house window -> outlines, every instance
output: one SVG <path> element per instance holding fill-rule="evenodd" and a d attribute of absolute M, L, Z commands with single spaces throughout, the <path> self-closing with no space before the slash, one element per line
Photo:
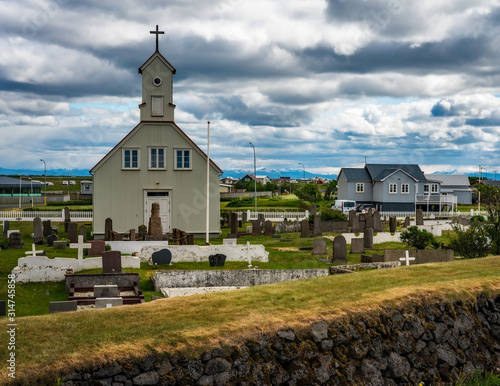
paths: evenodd
<path fill-rule="evenodd" d="M 389 194 L 397 194 L 397 184 L 395 183 L 390 183 L 389 186 Z"/>
<path fill-rule="evenodd" d="M 139 153 L 140 153 L 139 149 L 123 149 L 122 152 L 122 168 L 125 169 L 139 169 Z"/>
<path fill-rule="evenodd" d="M 152 110 L 151 115 L 154 116 L 163 116 L 163 96 L 152 96 Z"/>
<path fill-rule="evenodd" d="M 409 194 L 409 184 L 407 183 L 402 183 L 401 186 L 401 193 L 404 194 Z"/>
<path fill-rule="evenodd" d="M 175 151 L 175 165 L 176 165 L 175 169 L 180 170 L 190 170 L 192 169 L 191 162 L 191 150 L 189 149 L 178 149 L 176 150 Z"/>
<path fill-rule="evenodd" d="M 165 158 L 166 151 L 166 147 L 150 147 L 149 150 L 149 168 L 152 169 L 166 169 Z"/>
<path fill-rule="evenodd" d="M 356 183 L 356 193 L 364 193 L 364 183 Z"/>
<path fill-rule="evenodd" d="M 438 184 L 432 184 L 431 187 L 431 193 L 438 193 Z"/>
<path fill-rule="evenodd" d="M 426 184 L 424 186 L 424 194 L 428 194 L 429 192 L 429 186 L 430 185 Z"/>

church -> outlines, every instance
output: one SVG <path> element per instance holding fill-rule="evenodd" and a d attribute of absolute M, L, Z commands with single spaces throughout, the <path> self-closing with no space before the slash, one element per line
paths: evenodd
<path fill-rule="evenodd" d="M 158 50 L 158 37 L 165 32 L 157 30 L 150 32 L 156 35 L 156 51 L 139 69 L 142 79 L 142 102 L 139 106 L 140 112 L 140 122 L 89 171 L 93 176 L 93 231 L 95 240 L 104 238 L 105 218 L 111 218 L 113 222 L 113 230 L 119 233 L 124 233 L 143 224 L 147 227 L 153 203 L 158 203 L 164 234 L 176 228 L 193 234 L 197 237 L 204 237 L 206 230 L 207 155 L 174 123 L 173 78 L 176 70 Z M 220 233 L 220 207 L 219 178 L 222 171 L 215 163 L 210 160 L 209 169 L 210 194 L 209 201 L 209 229 L 210 237 L 217 237 Z"/>

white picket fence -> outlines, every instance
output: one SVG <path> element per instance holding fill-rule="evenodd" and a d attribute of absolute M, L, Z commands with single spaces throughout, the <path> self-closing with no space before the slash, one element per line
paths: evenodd
<path fill-rule="evenodd" d="M 309 211 L 302 212 L 302 211 L 273 212 L 266 212 L 264 211 L 260 212 L 256 212 L 248 210 L 247 212 L 247 220 L 256 220 L 259 214 L 264 215 L 266 222 L 267 220 L 275 222 L 283 221 L 286 219 L 289 221 L 300 221 L 304 219 L 309 219 Z M 238 212 L 238 219 L 242 221 L 243 212 Z"/>
<path fill-rule="evenodd" d="M 452 217 L 469 216 L 478 215 L 487 216 L 487 211 L 482 211 L 472 210 L 469 212 L 460 212 L 456 211 L 452 212 L 423 212 L 423 217 L 427 219 L 431 218 L 442 217 Z M 380 212 L 380 216 L 394 216 L 398 218 L 415 217 L 415 211 L 384 211 Z"/>
<path fill-rule="evenodd" d="M 35 217 L 39 217 L 43 220 L 60 221 L 64 221 L 64 210 L 59 211 L 0 211 L 0 221 L 6 221 L 4 220 L 14 221 L 12 220 L 21 221 L 32 221 Z M 93 217 L 93 211 L 70 211 L 70 217 L 72 221 L 92 221 Z"/>

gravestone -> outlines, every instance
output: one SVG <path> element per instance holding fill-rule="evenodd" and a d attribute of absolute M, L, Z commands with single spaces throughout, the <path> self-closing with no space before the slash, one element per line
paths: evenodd
<path fill-rule="evenodd" d="M 0 300 L 0 316 L 6 316 L 6 300 Z"/>
<path fill-rule="evenodd" d="M 416 212 L 416 224 L 417 226 L 422 225 L 424 225 L 423 214 L 423 210 L 421 209 L 417 209 Z"/>
<path fill-rule="evenodd" d="M 121 255 L 121 251 L 106 251 L 102 253 L 102 263 L 103 273 L 122 273 Z"/>
<path fill-rule="evenodd" d="M 353 254 L 357 254 L 364 253 L 364 239 L 362 238 L 352 238 L 351 241 L 351 253 Z"/>
<path fill-rule="evenodd" d="M 308 220 L 306 219 L 305 219 L 301 221 L 301 238 L 306 238 L 310 237 L 309 224 Z"/>
<path fill-rule="evenodd" d="M 129 234 L 129 240 L 131 241 L 135 241 L 136 239 L 136 230 L 134 229 L 130 229 Z"/>
<path fill-rule="evenodd" d="M 390 233 L 395 233 L 397 229 L 397 225 L 396 218 L 395 216 L 390 216 L 389 219 L 389 227 Z"/>
<path fill-rule="evenodd" d="M 350 210 L 348 214 L 348 227 L 351 228 L 351 232 L 358 232 L 359 230 L 359 226 L 358 217 L 355 210 Z"/>
<path fill-rule="evenodd" d="M 111 239 L 111 234 L 113 227 L 112 223 L 112 219 L 108 217 L 108 218 L 105 219 L 105 232 L 104 230 L 105 235 L 105 239 L 106 241 L 110 241 Z"/>
<path fill-rule="evenodd" d="M 49 314 L 53 313 L 66 312 L 77 311 L 77 303 L 76 299 L 71 301 L 62 301 L 50 302 L 49 305 Z"/>
<path fill-rule="evenodd" d="M 229 217 L 230 219 L 230 226 L 231 234 L 237 234 L 238 232 L 238 216 L 237 212 L 231 212 Z"/>
<path fill-rule="evenodd" d="M 314 215 L 314 223 L 313 232 L 313 236 L 320 236 L 322 235 L 321 228 L 321 220 L 320 215 Z"/>
<path fill-rule="evenodd" d="M 55 234 L 50 234 L 46 239 L 46 245 L 49 247 L 53 247 L 55 241 L 58 241 L 58 236 Z"/>
<path fill-rule="evenodd" d="M 53 248 L 56 249 L 66 249 L 67 247 L 67 241 L 61 240 L 62 241 L 56 240 L 54 241 L 53 242 Z"/>
<path fill-rule="evenodd" d="M 333 245 L 333 263 L 347 263 L 347 254 L 346 241 L 344 236 L 340 235 L 334 238 Z"/>
<path fill-rule="evenodd" d="M 89 240 L 88 242 L 91 246 L 88 250 L 88 255 L 91 256 L 101 256 L 104 251 L 105 253 L 105 241 L 103 240 Z"/>
<path fill-rule="evenodd" d="M 83 260 L 83 249 L 85 248 L 87 249 L 91 247 L 91 244 L 87 243 L 84 243 L 84 240 L 82 235 L 78 235 L 78 242 L 76 243 L 70 243 L 69 247 L 73 249 L 78 249 L 78 260 L 81 261 Z"/>
<path fill-rule="evenodd" d="M 209 265 L 212 267 L 216 266 L 221 267 L 223 267 L 225 263 L 226 257 L 226 255 L 222 254 L 215 254 L 209 256 Z"/>
<path fill-rule="evenodd" d="M 367 249 L 373 248 L 373 228 L 369 228 L 364 230 L 364 238 L 363 236 L 364 242 L 364 248 L 369 248 Z"/>
<path fill-rule="evenodd" d="M 117 285 L 94 285 L 94 297 L 98 298 L 109 297 L 117 297 L 119 296 L 119 292 L 118 287 Z"/>
<path fill-rule="evenodd" d="M 373 215 L 371 212 L 371 207 L 366 215 L 365 220 L 365 229 L 370 228 L 374 229 L 374 222 Z"/>
<path fill-rule="evenodd" d="M 68 207 L 65 207 L 64 210 L 64 224 L 65 232 L 68 232 L 68 226 L 71 221 L 70 216 L 70 212 Z"/>
<path fill-rule="evenodd" d="M 244 223 L 248 221 L 248 215 L 246 211 L 245 210 L 242 214 L 242 222 Z"/>
<path fill-rule="evenodd" d="M 159 203 L 152 203 L 151 212 L 151 216 L 149 221 L 148 234 L 149 235 L 158 236 L 163 234 L 163 230 L 162 225 L 160 214 L 160 207 Z"/>
<path fill-rule="evenodd" d="M 116 298 L 96 298 L 95 301 L 95 308 L 97 309 L 106 308 L 110 308 L 120 306 L 124 305 L 123 304 L 123 298 L 119 297 L 114 297 Z"/>
<path fill-rule="evenodd" d="M 51 220 L 44 220 L 43 223 L 43 237 L 45 237 L 45 238 L 52 234 L 52 231 Z"/>
<path fill-rule="evenodd" d="M 322 238 L 323 239 L 314 239 L 313 244 L 313 255 L 326 255 L 327 252 L 326 247 L 326 240 Z"/>
<path fill-rule="evenodd" d="M 266 221 L 265 218 L 264 214 L 258 214 L 258 216 L 259 224 L 261 228 L 264 227 L 265 221 Z"/>
<path fill-rule="evenodd" d="M 260 220 L 253 220 L 251 221 L 252 225 L 252 236 L 257 236 L 261 234 Z"/>
<path fill-rule="evenodd" d="M 152 254 L 152 260 L 153 264 L 164 265 L 170 265 L 172 260 L 172 254 L 170 250 L 166 249 L 162 249 L 158 251 L 157 251 Z"/>
<path fill-rule="evenodd" d="M 144 240 L 144 239 L 147 234 L 147 227 L 143 224 L 138 227 L 138 239 L 140 240 Z"/>
<path fill-rule="evenodd" d="M 378 211 L 374 211 L 373 215 L 372 213 L 373 221 L 373 228 L 375 232 L 382 232 L 384 229 L 384 225 L 383 225 L 380 217 L 380 213 Z"/>
<path fill-rule="evenodd" d="M 309 210 L 310 214 L 316 215 L 317 213 L 317 208 L 315 204 L 313 204 L 311 205 Z"/>
<path fill-rule="evenodd" d="M 20 232 L 11 232 L 9 236 L 9 241 L 8 248 L 16 249 L 20 249 L 24 248 L 24 245 L 22 240 L 22 236 Z"/>
<path fill-rule="evenodd" d="M 75 243 L 78 242 L 78 225 L 77 223 L 70 222 L 67 226 L 67 236 L 69 240 L 71 243 Z"/>
<path fill-rule="evenodd" d="M 35 217 L 33 220 L 34 233 L 33 234 L 33 243 L 38 245 L 43 244 L 44 238 L 43 236 L 42 221 L 40 217 Z"/>
<path fill-rule="evenodd" d="M 190 233 L 188 233 L 187 236 L 186 241 L 187 239 L 187 241 L 186 245 L 194 245 L 194 235 Z"/>
<path fill-rule="evenodd" d="M 8 237 L 8 233 L 10 226 L 10 222 L 7 220 L 6 219 L 3 223 L 3 236 L 4 238 Z"/>
<path fill-rule="evenodd" d="M 78 235 L 82 235 L 83 236 L 83 240 L 85 243 L 86 239 L 87 230 L 85 226 L 85 225 L 81 225 L 78 229 Z"/>
<path fill-rule="evenodd" d="M 273 232 L 272 222 L 268 220 L 265 223 L 265 235 L 268 236 L 272 236 Z"/>
<path fill-rule="evenodd" d="M 404 228 L 408 228 L 408 227 L 410 223 L 410 219 L 407 215 L 404 220 L 403 227 Z"/>

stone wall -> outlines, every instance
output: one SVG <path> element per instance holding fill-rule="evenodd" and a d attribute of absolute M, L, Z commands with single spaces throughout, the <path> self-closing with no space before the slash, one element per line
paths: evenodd
<path fill-rule="evenodd" d="M 348 221 L 321 221 L 320 226 L 321 232 L 330 233 L 344 233 L 348 231 Z"/>
<path fill-rule="evenodd" d="M 116 285 L 119 287 L 127 287 L 132 286 L 134 282 L 139 283 L 140 277 L 138 273 L 112 273 L 108 274 L 82 274 L 66 275 L 65 279 L 66 285 L 66 291 L 69 292 L 71 282 L 74 283 L 76 288 L 85 287 L 94 287 L 94 285 Z"/>
<path fill-rule="evenodd" d="M 289 384 L 316 385 L 326 384 L 333 385 L 357 384 L 361 385 L 430 384 L 455 381 L 460 374 L 472 373 L 477 369 L 481 371 L 493 371 L 498 364 L 500 353 L 500 298 L 487 298 L 481 295 L 474 301 L 458 302 L 436 301 L 425 303 L 411 303 L 404 309 L 392 309 L 385 307 L 375 314 L 367 315 L 359 314 L 346 321 L 327 322 L 323 321 L 313 323 L 308 330 L 301 332 L 286 328 L 274 334 L 256 337 L 237 346 L 216 348 L 193 358 L 182 358 L 175 356 L 150 356 L 135 360 L 116 362 L 111 365 L 98 368 L 87 367 L 64 376 L 62 385 L 126 384 L 135 385 L 224 385 L 228 384 L 265 385 Z"/>
<path fill-rule="evenodd" d="M 275 232 L 276 234 L 285 233 L 300 232 L 301 230 L 301 222 L 297 221 L 289 221 L 285 222 L 279 222 L 275 224 Z"/>
<path fill-rule="evenodd" d="M 209 270 L 163 271 L 157 271 L 151 278 L 155 291 L 160 291 L 161 288 L 211 287 L 224 287 L 228 286 L 232 287 L 253 286 L 301 279 L 314 278 L 324 276 L 328 276 L 328 269 L 291 269 L 283 270 L 279 269 L 271 270 L 248 269 L 246 270 Z"/>
<path fill-rule="evenodd" d="M 439 249 L 437 250 L 409 250 L 409 257 L 415 257 L 415 260 L 410 260 L 410 265 L 454 261 L 454 254 L 452 249 Z M 405 250 L 385 250 L 383 257 L 379 255 L 373 256 L 362 256 L 362 262 L 393 262 L 400 261 L 400 258 L 405 257 Z"/>

